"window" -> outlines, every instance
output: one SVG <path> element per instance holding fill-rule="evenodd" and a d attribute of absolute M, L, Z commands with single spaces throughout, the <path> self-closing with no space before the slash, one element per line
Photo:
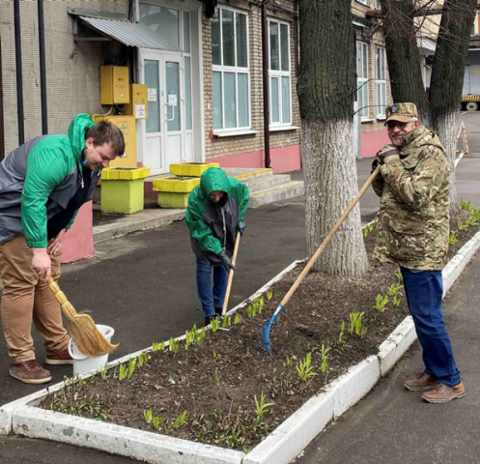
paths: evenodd
<path fill-rule="evenodd" d="M 380 0 L 375 0 L 375 9 L 380 10 L 381 10 L 381 5 Z"/>
<path fill-rule="evenodd" d="M 244 129 L 250 127 L 250 105 L 248 39 L 248 18 L 246 14 L 228 8 L 217 8 L 216 17 L 211 20 L 212 32 L 212 64 L 213 74 L 212 78 L 213 88 L 214 116 L 214 130 L 223 130 Z"/>
<path fill-rule="evenodd" d="M 384 48 L 380 47 L 376 47 L 376 79 L 375 83 L 376 87 L 377 103 L 377 117 L 382 118 L 386 117 L 386 102 L 387 98 L 386 77 L 386 52 Z"/>
<path fill-rule="evenodd" d="M 291 125 L 292 120 L 291 109 L 291 75 L 290 52 L 290 37 L 289 24 L 276 21 L 269 21 L 269 70 L 270 92 L 270 125 Z"/>
<path fill-rule="evenodd" d="M 367 119 L 369 115 L 368 102 L 368 49 L 366 43 L 357 41 L 356 46 L 356 60 L 357 82 L 357 96 L 361 119 Z"/>
<path fill-rule="evenodd" d="M 159 35 L 176 47 L 180 47 L 180 39 L 179 32 L 180 34 L 179 11 L 162 7 L 140 3 L 140 22 Z"/>

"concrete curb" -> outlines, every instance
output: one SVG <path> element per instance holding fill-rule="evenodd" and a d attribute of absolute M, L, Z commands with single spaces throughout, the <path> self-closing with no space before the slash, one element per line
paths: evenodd
<path fill-rule="evenodd" d="M 352 367 L 343 375 L 327 386 L 324 392 L 313 397 L 287 419 L 271 434 L 248 454 L 205 445 L 124 427 L 39 409 L 35 407 L 45 395 L 63 388 L 64 382 L 0 407 L 0 434 L 14 433 L 34 438 L 43 438 L 98 449 L 155 464 L 185 464 L 193 462 L 200 464 L 287 464 L 305 448 L 316 435 L 321 432 L 330 421 L 339 417 L 369 392 L 382 376 L 386 374 L 416 339 L 413 321 L 409 315 L 379 347 L 379 352 Z M 463 247 L 444 269 L 445 291 L 448 291 L 480 246 L 480 231 Z M 276 282 L 302 261 L 296 261 L 249 298 L 227 313 L 232 314 L 265 292 Z M 110 368 L 138 355 L 141 351 L 109 363 Z M 97 371 L 82 374 L 83 379 Z"/>

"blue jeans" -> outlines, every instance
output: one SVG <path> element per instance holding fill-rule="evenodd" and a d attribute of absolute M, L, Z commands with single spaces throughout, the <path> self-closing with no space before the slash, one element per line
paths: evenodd
<path fill-rule="evenodd" d="M 198 295 L 205 315 L 205 317 L 215 315 L 215 308 L 223 308 L 224 301 L 228 280 L 228 273 L 223 265 L 213 266 L 197 258 L 196 259 L 196 274 Z M 213 288 L 212 285 L 212 267 L 213 269 Z"/>
<path fill-rule="evenodd" d="M 405 291 L 410 312 L 413 318 L 418 338 L 423 350 L 423 359 L 425 366 L 425 373 L 435 377 L 439 383 L 452 387 L 458 385 L 461 381 L 460 372 L 456 365 L 450 340 L 443 318 L 441 305 L 443 293 L 443 283 L 441 271 L 412 271 L 402 267 L 401 271 L 403 276 Z"/>

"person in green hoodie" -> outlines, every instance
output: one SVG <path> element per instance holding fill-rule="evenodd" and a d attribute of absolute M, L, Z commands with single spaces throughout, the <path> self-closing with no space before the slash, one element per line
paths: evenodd
<path fill-rule="evenodd" d="M 206 325 L 222 313 L 228 278 L 228 274 L 231 269 L 235 269 L 231 260 L 238 231 L 242 236 L 245 228 L 245 212 L 248 206 L 249 194 L 248 187 L 233 178 L 229 178 L 221 168 L 210 168 L 202 174 L 200 184 L 190 193 L 186 215 L 186 223 L 190 233 L 192 249 L 196 257 L 196 277 L 198 294 L 204 313 Z M 213 287 L 212 284 L 212 270 L 213 272 Z"/>
<path fill-rule="evenodd" d="M 36 137 L 16 149 L 5 158 L 0 165 L 0 276 L 4 286 L 1 304 L 1 313 L 3 329 L 11 362 L 10 375 L 24 383 L 41 384 L 51 381 L 50 372 L 39 365 L 36 360 L 31 332 L 32 321 L 45 341 L 47 365 L 73 364 L 67 349 L 69 337 L 62 323 L 61 309 L 48 285 L 49 277 L 57 281 L 60 276 L 60 262 L 63 238 L 71 226 L 80 207 L 92 199 L 102 169 L 118 156 L 123 155 L 125 147 L 124 136 L 117 126 L 104 121 L 95 124 L 88 114 L 80 114 L 75 117 L 69 127 L 68 135 L 47 135 Z"/>

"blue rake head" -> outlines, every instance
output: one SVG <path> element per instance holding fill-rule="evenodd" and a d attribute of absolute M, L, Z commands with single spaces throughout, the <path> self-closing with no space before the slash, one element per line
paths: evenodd
<path fill-rule="evenodd" d="M 270 355 L 273 360 L 274 358 L 271 348 L 270 339 L 270 331 L 272 324 L 273 320 L 271 319 L 270 321 L 263 326 L 258 335 L 258 343 L 260 347 L 264 350 Z"/>

